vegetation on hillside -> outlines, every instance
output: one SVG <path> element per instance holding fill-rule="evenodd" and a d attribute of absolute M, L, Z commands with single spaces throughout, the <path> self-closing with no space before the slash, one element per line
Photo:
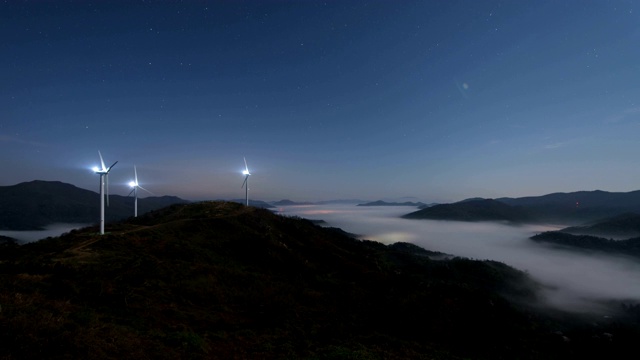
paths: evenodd
<path fill-rule="evenodd" d="M 628 317 L 594 325 L 593 318 L 578 318 L 556 312 L 543 314 L 527 304 L 535 304 L 537 286 L 526 274 L 497 262 L 462 259 L 432 260 L 433 253 L 410 244 L 399 243 L 387 246 L 376 242 L 356 240 L 339 231 L 319 227 L 306 220 L 275 215 L 269 211 L 225 202 L 207 202 L 187 205 L 175 205 L 107 227 L 108 234 L 99 237 L 95 228 L 76 230 L 62 236 L 0 250 L 0 359 L 71 358 L 94 359 L 429 359 L 559 359 L 589 357 L 623 358 L 639 341 L 638 319 Z"/>
<path fill-rule="evenodd" d="M 588 250 L 640 257 L 640 237 L 623 240 L 617 240 L 609 239 L 588 235 L 576 235 L 558 231 L 548 231 L 532 236 L 531 239 L 536 241 L 571 247 L 578 249 Z"/>

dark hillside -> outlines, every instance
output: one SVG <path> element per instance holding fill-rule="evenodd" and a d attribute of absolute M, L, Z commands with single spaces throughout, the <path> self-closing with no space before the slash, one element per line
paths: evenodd
<path fill-rule="evenodd" d="M 61 182 L 33 181 L 12 186 L 0 186 L 0 229 L 25 230 L 38 229 L 55 222 L 81 223 L 86 222 L 98 222 L 99 217 L 99 194 Z"/>
<path fill-rule="evenodd" d="M 623 240 L 614 240 L 588 235 L 576 235 L 559 231 L 551 231 L 538 234 L 531 237 L 533 241 L 544 242 L 569 247 L 577 249 L 594 251 L 640 257 L 640 237 Z"/>
<path fill-rule="evenodd" d="M 522 304 L 535 302 L 536 285 L 523 273 L 498 262 L 459 259 L 432 261 L 430 252 L 407 243 L 390 245 L 353 239 L 339 232 L 313 225 L 310 221 L 275 215 L 269 211 L 226 202 L 210 202 L 185 205 L 175 205 L 120 223 L 107 225 L 108 235 L 98 236 L 94 227 L 0 252 L 0 359 L 71 358 L 94 359 L 454 359 L 564 359 L 598 355 L 619 358 L 640 339 L 632 324 L 607 327 L 601 322 L 596 329 L 590 321 L 545 317 Z M 615 341 L 593 339 L 603 332 L 612 332 Z M 573 341 L 563 341 L 565 335 Z"/>
<path fill-rule="evenodd" d="M 626 213 L 614 217 L 605 219 L 589 225 L 571 227 L 560 230 L 563 232 L 578 235 L 589 235 L 607 237 L 612 237 L 622 239 L 636 237 L 640 237 L 640 215 L 635 213 Z"/>
<path fill-rule="evenodd" d="M 554 193 L 541 196 L 536 196 L 516 198 L 500 198 L 496 200 L 512 206 L 518 206 L 527 209 L 531 216 L 540 221 L 579 223 L 597 220 L 629 212 L 640 212 L 640 191 L 622 192 L 609 192 L 596 190 L 594 191 L 581 191 L 566 193 Z"/>
<path fill-rule="evenodd" d="M 79 188 L 73 185 L 55 181 L 41 181 L 37 180 L 9 186 L 0 186 L 0 230 L 38 230 L 50 224 L 57 223 L 98 223 L 100 214 L 100 198 L 99 193 Z M 109 205 L 106 209 L 106 220 L 109 222 L 133 216 L 134 210 L 134 198 L 115 195 L 110 195 Z M 186 203 L 187 201 L 176 197 L 169 196 L 138 198 L 138 210 L 139 214 L 177 203 Z"/>
<path fill-rule="evenodd" d="M 508 205 L 498 201 L 490 199 L 477 200 L 473 199 L 451 204 L 442 204 L 436 205 L 404 215 L 403 218 L 412 219 L 454 220 L 461 221 L 504 221 L 516 223 L 524 222 L 530 219 L 528 214 L 521 208 Z"/>
<path fill-rule="evenodd" d="M 1 235 L 0 236 L 0 246 L 5 245 L 17 245 L 17 241 L 14 239 L 13 238 Z"/>

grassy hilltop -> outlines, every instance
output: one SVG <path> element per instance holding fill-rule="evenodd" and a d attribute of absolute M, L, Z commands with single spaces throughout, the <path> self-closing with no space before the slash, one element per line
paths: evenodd
<path fill-rule="evenodd" d="M 539 359 L 603 356 L 619 358 L 639 340 L 637 318 L 594 325 L 592 319 L 557 313 L 549 317 L 527 305 L 536 303 L 536 284 L 525 274 L 498 262 L 461 259 L 431 260 L 435 254 L 409 244 L 386 245 L 353 239 L 336 229 L 321 228 L 306 220 L 275 215 L 269 211 L 226 202 L 206 202 L 186 205 L 175 205 L 108 226 L 106 236 L 96 235 L 97 228 L 88 228 L 23 246 L 6 243 L 0 247 L 0 359 L 58 358 L 109 359 L 424 359 Z"/>

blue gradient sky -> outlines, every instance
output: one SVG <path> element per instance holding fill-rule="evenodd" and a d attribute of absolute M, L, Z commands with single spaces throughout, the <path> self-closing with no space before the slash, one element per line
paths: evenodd
<path fill-rule="evenodd" d="M 88 169 L 97 163 L 99 149 L 108 163 L 119 160 L 110 177 L 111 192 L 125 194 L 136 164 L 141 185 L 157 194 L 175 195 L 189 199 L 241 198 L 243 155 L 249 163 L 251 197 L 262 199 L 320 200 L 334 198 L 378 199 L 411 196 L 424 201 L 453 201 L 473 196 L 492 197 L 538 195 L 559 191 L 593 190 L 626 191 L 640 189 L 640 3 L 633 1 L 467 1 L 190 1 L 172 4 L 136 1 L 50 1 L 0 2 L 0 186 L 38 179 L 58 180 L 96 191 L 99 178 Z"/>

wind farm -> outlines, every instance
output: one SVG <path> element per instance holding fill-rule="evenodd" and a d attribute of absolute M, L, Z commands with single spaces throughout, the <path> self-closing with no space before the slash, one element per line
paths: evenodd
<path fill-rule="evenodd" d="M 114 162 L 111 166 L 107 167 L 100 151 L 98 151 L 100 162 L 100 166 L 94 166 L 92 169 L 95 173 L 100 175 L 100 209 L 99 232 L 101 235 L 105 235 L 105 205 L 109 207 L 109 185 L 108 176 L 112 169 L 119 161 Z M 155 195 L 154 193 L 142 186 L 140 184 L 136 165 L 134 165 L 134 175 L 133 180 L 129 181 L 127 185 L 131 188 L 130 192 L 128 193 L 127 197 L 133 196 L 133 218 L 138 217 L 139 214 L 138 209 L 139 194 L 140 190 L 144 191 L 153 196 Z M 249 185 L 248 180 L 251 175 L 246 158 L 247 157 L 243 157 L 244 167 L 241 173 L 245 177 L 241 187 L 245 191 L 244 206 L 250 206 L 249 195 Z M 266 204 L 264 202 L 259 203 Z"/>

